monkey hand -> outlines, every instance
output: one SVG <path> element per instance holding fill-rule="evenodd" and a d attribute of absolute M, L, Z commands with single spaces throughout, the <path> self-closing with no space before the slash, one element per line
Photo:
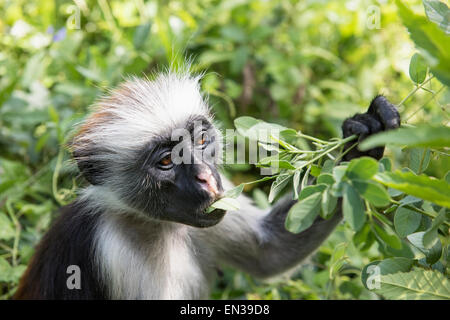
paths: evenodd
<path fill-rule="evenodd" d="M 357 114 L 352 117 L 345 120 L 342 125 L 343 135 L 344 138 L 354 135 L 358 135 L 358 142 L 360 142 L 369 136 L 376 133 L 387 130 L 398 128 L 400 124 L 400 116 L 395 106 L 388 101 L 384 96 L 379 95 L 374 98 L 371 103 L 367 112 L 363 114 Z M 378 160 L 382 158 L 384 151 L 384 147 L 378 147 L 362 152 L 357 147 L 354 147 L 346 153 L 343 159 L 345 161 L 349 161 L 355 158 L 366 156 L 372 157 Z M 350 141 L 345 146 L 346 151 L 356 142 Z"/>

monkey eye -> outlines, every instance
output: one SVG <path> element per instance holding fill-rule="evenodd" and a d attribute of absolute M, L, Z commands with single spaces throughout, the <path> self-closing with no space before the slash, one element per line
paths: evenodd
<path fill-rule="evenodd" d="M 166 169 L 168 169 L 172 168 L 173 164 L 171 157 L 171 153 L 168 153 L 160 160 L 158 164 L 159 164 L 160 168 L 168 170 Z"/>
<path fill-rule="evenodd" d="M 206 147 L 206 146 L 210 141 L 210 139 L 208 133 L 206 131 L 202 131 L 196 140 L 196 145 L 202 147 L 202 148 Z"/>

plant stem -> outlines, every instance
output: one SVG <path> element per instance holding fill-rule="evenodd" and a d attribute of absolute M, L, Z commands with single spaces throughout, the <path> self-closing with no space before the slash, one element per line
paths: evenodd
<path fill-rule="evenodd" d="M 305 166 L 307 166 L 313 163 L 317 160 L 321 158 L 329 153 L 334 150 L 338 148 L 348 142 L 357 138 L 356 134 L 351 136 L 344 139 L 343 139 L 336 144 L 334 146 L 323 152 L 309 161 L 300 168 L 298 168 L 295 170 L 301 169 Z"/>
<path fill-rule="evenodd" d="M 397 108 L 403 104 L 405 102 L 419 90 L 427 83 L 433 79 L 434 77 L 435 76 L 431 76 L 422 83 L 417 85 L 402 101 L 396 105 Z"/>
<path fill-rule="evenodd" d="M 405 123 L 407 122 L 418 112 L 433 99 L 445 88 L 445 85 L 443 85 L 440 89 L 436 91 L 434 95 L 429 99 L 419 108 L 409 115 L 408 117 L 405 121 Z"/>
<path fill-rule="evenodd" d="M 402 206 L 406 208 L 422 214 L 423 215 L 427 216 L 433 219 L 437 217 L 432 214 L 422 210 L 408 204 Z M 392 200 L 390 201 L 399 206 L 401 206 L 403 205 L 399 202 L 395 200 Z M 449 227 L 450 227 L 450 223 L 446 221 L 442 222 Z"/>
<path fill-rule="evenodd" d="M 322 144 L 329 144 L 329 142 L 323 140 L 307 135 L 306 135 L 299 131 L 298 133 L 297 131 L 297 135 L 300 137 L 316 142 Z"/>

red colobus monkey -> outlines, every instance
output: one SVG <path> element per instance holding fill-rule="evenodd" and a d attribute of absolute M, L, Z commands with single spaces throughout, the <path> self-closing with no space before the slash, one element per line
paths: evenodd
<path fill-rule="evenodd" d="M 258 209 L 247 196 L 240 196 L 241 209 L 237 212 L 225 212 L 217 209 L 210 213 L 204 213 L 210 204 L 233 186 L 219 172 L 214 163 L 202 156 L 192 163 L 175 163 L 171 157 L 171 152 L 177 142 L 172 139 L 173 130 L 182 128 L 188 133 L 194 149 L 201 153 L 220 144 L 220 132 L 215 128 L 209 108 L 199 90 L 199 78 L 185 73 L 167 72 L 156 77 L 153 81 L 134 78 L 125 82 L 96 104 L 93 112 L 85 121 L 71 142 L 70 147 L 80 170 L 89 183 L 75 202 L 61 209 L 61 213 L 39 244 L 15 295 L 15 299 L 195 299 L 208 297 L 209 289 L 219 263 L 227 264 L 257 277 L 266 278 L 283 272 L 296 266 L 325 240 L 342 218 L 340 210 L 328 221 L 318 217 L 310 228 L 299 234 L 289 233 L 284 226 L 285 216 L 295 201 L 287 197 L 268 210 Z M 348 119 L 343 124 L 344 137 L 355 134 L 363 138 L 373 133 L 399 127 L 400 119 L 397 110 L 382 96 L 377 96 L 370 105 L 368 112 Z M 355 148 L 346 155 L 346 161 L 365 154 L 379 159 L 383 153 L 383 148 L 373 149 L 363 154 Z M 68 269 L 74 265 L 80 274 L 78 287 L 68 286 Z"/>

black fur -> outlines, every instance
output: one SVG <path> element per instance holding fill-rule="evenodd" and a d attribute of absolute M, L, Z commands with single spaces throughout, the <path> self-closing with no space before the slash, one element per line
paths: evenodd
<path fill-rule="evenodd" d="M 377 95 L 372 101 L 367 112 L 363 114 L 357 114 L 352 117 L 345 120 L 342 125 L 343 137 L 345 138 L 355 134 L 359 137 L 358 141 L 360 142 L 369 136 L 382 131 L 394 129 L 400 127 L 400 116 L 396 108 L 382 95 Z M 364 156 L 369 156 L 379 160 L 383 155 L 384 151 L 384 147 L 379 147 L 363 152 L 356 147 L 348 151 L 344 158 L 345 161 Z M 349 149 L 356 141 L 351 141 L 346 144 L 345 148 Z"/>
<path fill-rule="evenodd" d="M 94 263 L 94 257 L 93 238 L 99 214 L 92 214 L 81 202 L 75 202 L 62 208 L 59 216 L 55 221 L 36 249 L 35 253 L 28 267 L 14 296 L 15 299 L 106 299 L 104 287 L 100 280 L 97 269 Z M 66 283 L 71 274 L 66 273 L 69 265 L 76 265 L 80 267 L 81 273 L 81 289 L 68 289 Z"/>

